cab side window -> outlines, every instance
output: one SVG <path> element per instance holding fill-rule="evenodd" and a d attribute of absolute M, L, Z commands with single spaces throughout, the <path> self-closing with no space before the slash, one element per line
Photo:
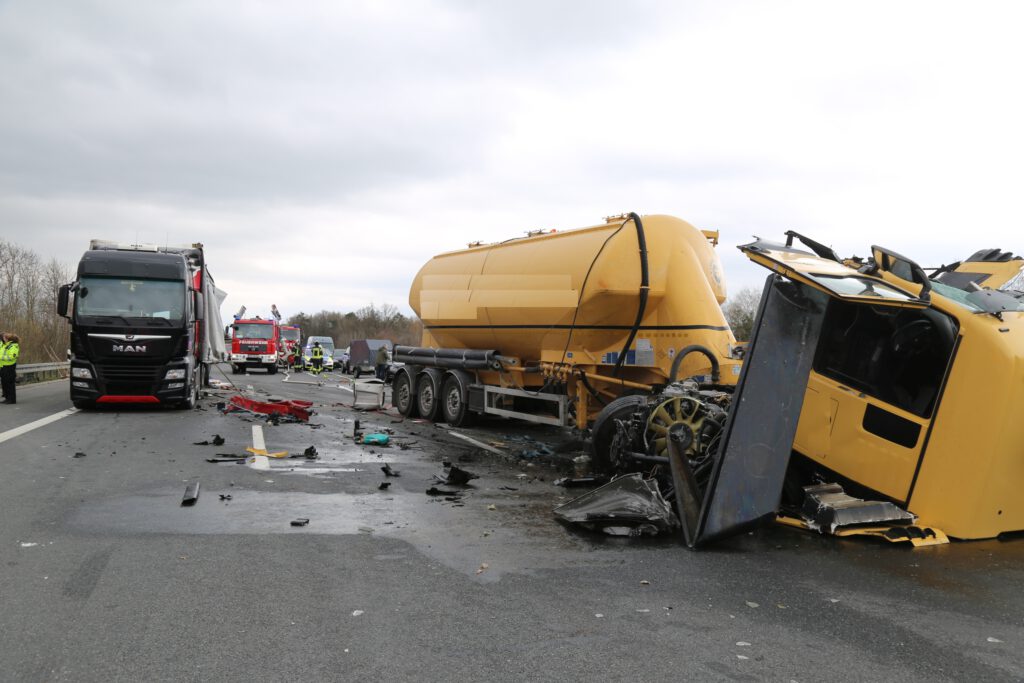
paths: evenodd
<path fill-rule="evenodd" d="M 815 371 L 851 388 L 924 418 L 931 417 L 943 377 L 953 351 L 958 330 L 956 323 L 946 315 L 931 309 L 914 310 L 880 306 L 865 306 L 833 299 L 829 302 L 824 321 L 821 339 L 814 363 Z"/>

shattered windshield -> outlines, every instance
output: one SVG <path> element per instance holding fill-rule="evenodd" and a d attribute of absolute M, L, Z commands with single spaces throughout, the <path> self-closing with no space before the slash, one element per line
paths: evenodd
<path fill-rule="evenodd" d="M 968 292 L 944 284 L 936 280 L 931 280 L 933 291 L 938 294 L 957 303 L 973 312 L 982 312 L 980 307 L 967 300 Z"/>
<path fill-rule="evenodd" d="M 114 277 L 82 277 L 79 282 L 75 304 L 76 316 L 119 318 L 127 322 L 133 319 L 161 319 L 167 322 L 181 323 L 185 309 L 185 283 L 181 281 L 126 279 Z"/>
<path fill-rule="evenodd" d="M 807 276 L 814 281 L 841 296 L 862 297 L 872 297 L 885 300 L 900 301 L 913 301 L 914 297 L 887 284 L 875 279 L 845 275 L 840 276 L 808 273 Z"/>
<path fill-rule="evenodd" d="M 1001 313 L 1005 311 L 1012 312 L 1019 312 L 1024 311 L 1024 301 L 1012 291 L 982 289 L 974 292 L 969 292 L 932 280 L 933 288 L 935 292 L 959 304 L 973 312 Z"/>
<path fill-rule="evenodd" d="M 235 331 L 234 336 L 238 339 L 270 339 L 272 335 L 272 325 L 268 324 L 250 323 L 244 323 L 233 326 Z"/>

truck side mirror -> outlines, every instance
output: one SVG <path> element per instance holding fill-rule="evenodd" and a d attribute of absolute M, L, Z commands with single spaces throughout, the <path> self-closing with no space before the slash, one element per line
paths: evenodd
<path fill-rule="evenodd" d="M 58 290 L 57 302 L 56 307 L 58 315 L 67 318 L 68 316 L 68 312 L 71 286 L 66 284 L 60 286 Z"/>
<path fill-rule="evenodd" d="M 194 292 L 194 303 L 195 319 L 198 321 L 204 320 L 205 316 L 204 298 L 202 293 L 198 292 Z"/>

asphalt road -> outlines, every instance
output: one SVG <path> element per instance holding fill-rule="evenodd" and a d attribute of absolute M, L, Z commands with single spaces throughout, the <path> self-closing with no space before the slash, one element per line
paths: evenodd
<path fill-rule="evenodd" d="M 212 407 L 229 393 L 204 399 L 202 411 L 136 410 L 74 412 L 10 439 L 13 430 L 70 408 L 64 381 L 19 388 L 18 406 L 0 406 L 0 599 L 0 680 L 442 680 L 465 681 L 574 680 L 983 681 L 1024 680 L 1024 539 L 965 543 L 917 550 L 866 540 L 840 540 L 775 526 L 693 553 L 675 539 L 622 539 L 575 533 L 556 523 L 549 512 L 566 494 L 551 484 L 554 472 L 485 453 L 427 423 L 400 422 L 392 412 L 357 413 L 343 405 L 351 396 L 333 386 L 315 387 L 255 374 L 233 380 L 286 397 L 307 398 L 319 404 L 313 425 L 263 425 L 269 451 L 318 448 L 320 460 L 274 459 L 271 470 L 205 462 L 218 453 L 244 453 L 254 422 Z M 424 495 L 445 458 L 481 475 L 461 500 L 449 501 Z M 365 431 L 392 429 L 395 444 L 387 448 L 358 446 L 350 439 L 355 418 Z M 510 433 L 549 439 L 550 433 L 495 422 L 474 435 L 508 443 Z M 201 483 L 201 496 L 193 508 L 179 505 L 187 483 Z M 402 472 L 380 491 L 383 461 Z M 192 445 L 216 434 L 227 440 L 221 447 Z M 307 527 L 291 527 L 291 519 L 310 518 Z"/>

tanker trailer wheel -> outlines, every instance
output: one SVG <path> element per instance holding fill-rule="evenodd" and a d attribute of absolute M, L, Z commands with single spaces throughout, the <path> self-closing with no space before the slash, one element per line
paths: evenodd
<path fill-rule="evenodd" d="M 420 416 L 431 421 L 436 421 L 441 414 L 441 398 L 443 379 L 443 374 L 438 369 L 428 368 L 419 374 L 416 389 L 416 403 Z"/>
<path fill-rule="evenodd" d="M 643 395 L 628 395 L 619 397 L 606 405 L 601 411 L 593 424 L 590 448 L 592 469 L 598 472 L 612 473 L 620 463 L 611 451 L 612 441 L 616 434 L 616 427 L 615 420 L 626 420 L 637 410 L 646 404 L 647 398 Z"/>
<path fill-rule="evenodd" d="M 460 427 L 470 424 L 473 420 L 474 415 L 468 408 L 468 392 L 464 383 L 453 373 L 449 373 L 444 382 L 441 396 L 443 417 L 445 422 L 454 427 Z"/>
<path fill-rule="evenodd" d="M 405 417 L 412 418 L 417 416 L 417 409 L 412 379 L 409 373 L 403 370 L 397 374 L 393 381 L 392 392 L 392 405 L 398 409 L 399 413 Z"/>

